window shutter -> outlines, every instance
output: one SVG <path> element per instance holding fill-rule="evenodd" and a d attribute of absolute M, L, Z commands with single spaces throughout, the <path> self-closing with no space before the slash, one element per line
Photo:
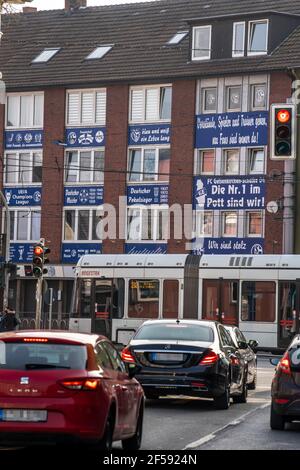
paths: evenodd
<path fill-rule="evenodd" d="M 88 93 L 82 93 L 82 124 L 87 124 L 94 123 L 95 119 L 94 118 L 94 95 L 93 91 Z"/>
<path fill-rule="evenodd" d="M 155 121 L 159 119 L 159 115 L 158 111 L 159 107 L 159 89 L 157 88 L 151 88 L 146 90 L 146 120 L 149 121 Z"/>
<path fill-rule="evenodd" d="M 69 93 L 68 96 L 68 101 L 67 120 L 67 124 L 70 125 L 76 125 L 80 124 L 80 93 Z"/>
<path fill-rule="evenodd" d="M 136 90 L 132 90 L 131 93 L 131 121 L 136 122 L 145 120 L 144 119 L 143 107 L 144 99 L 144 90 L 142 89 L 138 89 Z"/>
<path fill-rule="evenodd" d="M 102 124 L 104 125 L 106 121 L 106 101 L 107 97 L 106 95 L 106 91 L 96 92 L 96 123 L 98 124 Z"/>

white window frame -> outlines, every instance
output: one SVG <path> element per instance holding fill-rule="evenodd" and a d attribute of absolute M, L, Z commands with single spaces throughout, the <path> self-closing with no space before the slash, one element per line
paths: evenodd
<path fill-rule="evenodd" d="M 143 205 L 139 205 L 127 206 L 126 215 L 126 231 L 125 238 L 127 243 L 145 243 L 158 242 L 165 243 L 169 240 L 165 239 L 161 239 L 157 238 L 156 234 L 158 233 L 158 220 L 159 222 L 158 212 L 163 211 L 168 211 L 170 206 L 166 205 L 148 205 L 150 206 Z M 143 239 L 142 236 L 143 231 L 142 222 L 143 217 L 141 212 L 146 210 L 150 210 L 155 213 L 155 214 L 152 226 L 152 234 L 151 232 L 152 238 L 150 239 Z M 138 238 L 132 239 L 128 237 L 129 233 L 128 231 L 129 227 L 129 215 L 130 211 L 139 211 L 139 226 L 141 230 Z M 169 227 L 166 227 L 167 234 L 169 231 Z M 169 223 L 169 217 L 168 219 L 168 225 Z"/>
<path fill-rule="evenodd" d="M 12 213 L 14 213 L 14 233 L 11 239 L 11 243 L 25 243 L 36 242 L 40 240 L 40 236 L 35 240 L 31 238 L 32 220 L 32 213 L 40 213 L 40 231 L 41 229 L 41 223 L 42 215 L 41 206 L 35 207 L 10 207 L 10 215 L 12 219 Z M 27 239 L 17 239 L 18 223 L 19 219 L 17 215 L 18 212 L 28 212 Z M 2 226 L 5 227 L 6 221 L 5 213 L 3 214 L 2 221 Z M 10 227 L 9 232 L 10 234 Z"/>
<path fill-rule="evenodd" d="M 44 125 L 44 92 L 33 92 L 29 93 L 7 93 L 6 97 L 5 116 L 5 129 L 11 130 L 18 129 L 43 129 Z M 31 122 L 29 125 L 21 126 L 21 98 L 26 96 L 32 97 L 32 105 Z M 18 126 L 13 126 L 8 125 L 8 102 L 9 97 L 17 97 L 19 100 L 17 115 L 18 115 Z M 34 100 L 36 96 L 43 96 L 43 102 L 42 117 L 43 115 L 42 123 L 34 126 Z"/>
<path fill-rule="evenodd" d="M 226 175 L 238 175 L 240 174 L 241 162 L 241 151 L 240 147 L 237 147 L 233 148 L 227 148 L 223 150 L 223 174 Z M 238 168 L 237 172 L 233 173 L 226 170 L 227 156 L 229 152 L 236 152 L 238 155 Z"/>
<path fill-rule="evenodd" d="M 63 209 L 63 216 L 62 239 L 62 243 L 101 243 L 103 240 L 103 232 L 102 234 L 102 238 L 94 240 L 92 237 L 93 231 L 93 211 L 99 214 L 103 214 L 103 206 L 74 206 L 66 207 L 66 205 Z M 79 222 L 79 211 L 89 211 L 89 239 L 85 240 L 78 239 L 79 225 L 78 220 Z M 65 232 L 66 212 L 68 211 L 75 211 L 75 232 L 74 239 L 72 240 L 65 239 Z"/>
<path fill-rule="evenodd" d="M 94 181 L 95 165 L 94 166 L 95 158 L 95 152 L 99 151 L 104 153 L 104 163 L 105 161 L 105 147 L 98 147 L 96 148 L 74 148 L 65 150 L 65 160 L 64 183 L 65 186 L 76 186 L 74 185 L 87 186 L 93 184 L 97 184 L 101 185 L 104 184 L 104 169 L 102 172 L 102 181 Z M 68 164 L 68 154 L 72 152 L 76 152 L 80 153 L 85 152 L 90 152 L 92 153 L 90 174 L 92 179 L 89 181 L 80 181 L 80 170 L 82 169 L 79 163 L 75 169 L 77 171 L 76 178 L 76 182 L 67 182 Z M 80 157 L 79 160 L 80 163 Z"/>
<path fill-rule="evenodd" d="M 66 127 L 73 128 L 79 127 L 100 126 L 106 126 L 107 106 L 107 88 L 92 88 L 90 89 L 68 89 L 66 92 L 66 102 L 65 121 Z M 82 95 L 85 93 L 93 93 L 94 97 L 93 98 L 93 119 L 89 122 L 82 122 Z M 69 96 L 76 93 L 80 95 L 80 104 L 79 108 L 80 120 L 76 123 L 68 123 L 69 107 Z M 97 93 L 105 92 L 105 118 L 100 122 L 96 122 L 96 99 Z"/>
<path fill-rule="evenodd" d="M 205 25 L 201 26 L 197 26 L 193 27 L 192 47 L 192 60 L 195 61 L 199 61 L 210 60 L 211 58 L 211 53 L 212 33 L 212 25 Z M 197 57 L 195 56 L 196 46 L 195 42 L 196 40 L 196 31 L 201 29 L 209 29 L 209 45 L 207 53 L 207 55 L 202 57 Z"/>
<path fill-rule="evenodd" d="M 214 229 L 214 211 L 210 210 L 197 210 L 195 211 L 194 212 L 194 237 L 198 239 L 203 238 L 213 237 Z M 201 218 L 203 219 L 206 214 L 210 214 L 212 218 L 211 230 L 210 233 L 204 234 L 204 233 L 200 235 L 199 232 L 200 232 L 199 228 L 200 228 L 202 223 Z"/>
<path fill-rule="evenodd" d="M 238 211 L 232 211 L 228 210 L 226 211 L 222 211 L 221 214 L 221 237 L 224 238 L 236 238 L 238 235 L 238 231 L 239 215 Z M 225 233 L 225 226 L 226 214 L 235 214 L 236 216 L 236 231 L 234 235 L 228 234 Z"/>
<path fill-rule="evenodd" d="M 260 19 L 262 20 L 257 20 L 249 21 L 248 24 L 248 32 L 247 51 L 247 56 L 256 56 L 267 55 L 268 53 L 269 25 L 269 20 L 267 19 Z M 266 51 L 256 52 L 251 51 L 250 48 L 250 41 L 252 26 L 253 24 L 257 24 L 259 23 L 266 23 L 267 27 L 266 32 Z"/>
<path fill-rule="evenodd" d="M 242 108 L 243 98 L 243 88 L 242 84 L 238 84 L 234 85 L 230 85 L 226 86 L 225 90 L 226 108 L 226 112 L 233 112 L 233 113 L 237 112 L 241 112 Z M 230 90 L 235 88 L 239 88 L 240 90 L 240 107 L 238 108 L 231 108 L 229 107 L 230 101 Z"/>
<path fill-rule="evenodd" d="M 40 182 L 33 182 L 33 154 L 40 154 L 42 162 L 42 169 L 43 167 L 43 152 L 40 150 L 30 150 L 22 149 L 14 150 L 10 150 L 6 150 L 4 154 L 4 162 L 5 164 L 3 174 L 4 172 L 4 185 L 7 187 L 12 187 L 21 185 L 22 186 L 26 186 L 30 185 L 31 186 L 38 187 L 42 185 L 42 181 Z M 30 154 L 30 163 L 28 173 L 30 174 L 30 178 L 28 182 L 24 182 L 19 180 L 20 163 L 20 154 Z M 15 170 L 14 177 L 15 175 L 15 182 L 7 182 L 6 177 L 7 160 L 7 156 L 13 154 L 16 156 L 15 161 L 16 161 Z"/>
<path fill-rule="evenodd" d="M 197 149 L 196 152 L 195 171 L 195 175 L 214 175 L 216 171 L 216 149 L 209 148 L 207 149 Z M 203 155 L 206 152 L 212 152 L 214 155 L 214 168 L 212 172 L 206 172 L 202 171 Z"/>
<path fill-rule="evenodd" d="M 208 86 L 206 87 L 202 87 L 200 91 L 201 101 L 201 106 L 200 108 L 203 114 L 216 114 L 218 110 L 218 87 L 216 86 Z M 205 93 L 207 90 L 211 90 L 212 89 L 216 90 L 216 105 L 214 110 L 206 110 L 205 107 Z"/>
<path fill-rule="evenodd" d="M 250 98 L 250 110 L 253 111 L 260 111 L 267 110 L 268 106 L 268 85 L 265 81 L 264 83 L 254 83 L 250 85 L 250 94 L 249 92 Z M 255 87 L 259 87 L 257 86 L 263 86 L 265 87 L 266 95 L 266 105 L 263 107 L 255 107 L 254 104 L 254 93 Z"/>
<path fill-rule="evenodd" d="M 246 211 L 246 225 L 245 230 L 247 239 L 248 238 L 260 238 L 264 237 L 264 212 L 265 211 L 257 209 L 259 210 L 252 210 Z M 261 216 L 261 233 L 259 234 L 250 234 L 250 214 L 254 214 L 252 213 L 259 213 Z"/>
<path fill-rule="evenodd" d="M 129 124 L 152 123 L 167 123 L 171 122 L 171 115 L 169 119 L 160 119 L 160 104 L 161 88 L 171 88 L 171 94 L 173 97 L 173 88 L 171 83 L 164 84 L 144 86 L 134 86 L 130 87 L 129 92 Z M 157 114 L 156 119 L 147 120 L 146 112 L 147 110 L 146 105 L 146 101 L 147 91 L 152 89 L 159 89 L 159 99 L 157 103 L 157 107 L 156 114 Z M 143 94 L 142 119 L 136 120 L 138 119 L 132 120 L 132 95 L 133 91 L 137 91 L 140 90 Z M 172 101 L 171 103 L 171 113 L 172 111 Z"/>
<path fill-rule="evenodd" d="M 169 176 L 166 175 L 166 179 L 162 180 L 159 179 L 159 173 L 158 175 L 159 167 L 159 152 L 161 149 L 170 150 L 170 160 L 171 158 L 171 147 L 163 145 L 154 147 L 150 146 L 136 147 L 132 146 L 128 148 L 128 153 L 127 162 L 128 160 L 127 168 L 128 166 L 127 175 L 127 180 L 128 184 L 137 184 L 144 183 L 148 184 L 161 183 L 169 183 Z M 141 171 L 144 167 L 144 155 L 147 150 L 155 150 L 155 175 L 153 180 L 147 180 L 143 179 L 144 173 L 142 170 L 138 175 L 140 179 L 136 181 L 130 179 L 130 167 L 129 169 L 130 161 L 130 157 L 131 151 L 141 151 Z"/>
<path fill-rule="evenodd" d="M 262 146 L 264 147 L 254 146 L 256 147 L 249 147 L 247 148 L 248 156 L 248 174 L 251 175 L 261 175 L 265 174 L 266 162 L 266 147 Z M 256 150 L 262 150 L 264 154 L 263 171 L 259 173 L 251 170 L 252 158 L 252 152 Z"/>
<path fill-rule="evenodd" d="M 232 53 L 232 57 L 236 58 L 239 57 L 244 57 L 245 55 L 245 45 L 246 27 L 246 22 L 234 22 L 233 25 L 233 34 Z M 243 25 L 243 50 L 237 52 L 235 48 L 236 32 L 236 27 L 242 25 Z"/>

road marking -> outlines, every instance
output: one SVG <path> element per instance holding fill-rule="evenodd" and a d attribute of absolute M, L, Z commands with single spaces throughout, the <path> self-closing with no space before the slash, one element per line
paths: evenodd
<path fill-rule="evenodd" d="M 191 443 L 186 446 L 183 450 L 195 449 L 212 440 L 217 437 L 217 435 L 224 431 L 225 430 L 230 427 L 239 425 L 240 424 L 245 421 L 245 420 L 249 415 L 254 413 L 259 410 L 261 410 L 271 405 L 270 404 L 269 402 L 268 402 L 246 413 L 235 420 L 218 429 L 212 433 L 209 434 L 198 440 Z"/>

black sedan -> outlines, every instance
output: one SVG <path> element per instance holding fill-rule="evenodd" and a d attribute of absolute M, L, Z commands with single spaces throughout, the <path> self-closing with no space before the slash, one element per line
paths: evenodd
<path fill-rule="evenodd" d="M 286 422 L 296 421 L 300 421 L 300 335 L 296 335 L 285 353 L 281 359 L 275 358 L 269 360 L 273 365 L 277 365 L 275 375 L 272 382 L 272 397 L 270 423 L 271 428 L 275 430 L 283 430 Z"/>
<path fill-rule="evenodd" d="M 243 403 L 247 402 L 247 371 L 236 347 L 225 327 L 218 323 L 211 321 L 177 320 L 151 320 L 144 323 L 135 334 L 128 345 L 122 352 L 122 359 L 126 362 L 135 363 L 140 369 L 136 376 L 143 387 L 147 398 L 154 399 L 168 395 L 180 395 L 213 398 L 217 409 L 228 409 L 231 396 L 234 402 Z"/>
<path fill-rule="evenodd" d="M 229 332 L 234 343 L 239 352 L 240 356 L 244 362 L 247 370 L 247 385 L 249 390 L 255 390 L 257 382 L 257 358 L 254 350 L 258 345 L 257 341 L 251 339 L 248 343 L 242 332 L 235 326 L 225 326 L 226 330 Z"/>

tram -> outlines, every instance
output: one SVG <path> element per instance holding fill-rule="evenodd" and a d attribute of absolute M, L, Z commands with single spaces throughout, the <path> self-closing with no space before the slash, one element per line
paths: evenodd
<path fill-rule="evenodd" d="M 107 336 L 117 343 L 127 344 L 136 329 L 147 319 L 167 319 L 172 318 L 217 320 L 225 324 L 237 325 L 248 339 L 256 339 L 261 350 L 276 351 L 285 349 L 289 343 L 292 336 L 299 331 L 300 299 L 300 255 L 259 255 L 255 256 L 217 255 L 84 255 L 77 264 L 69 328 L 74 331 L 99 333 Z"/>

